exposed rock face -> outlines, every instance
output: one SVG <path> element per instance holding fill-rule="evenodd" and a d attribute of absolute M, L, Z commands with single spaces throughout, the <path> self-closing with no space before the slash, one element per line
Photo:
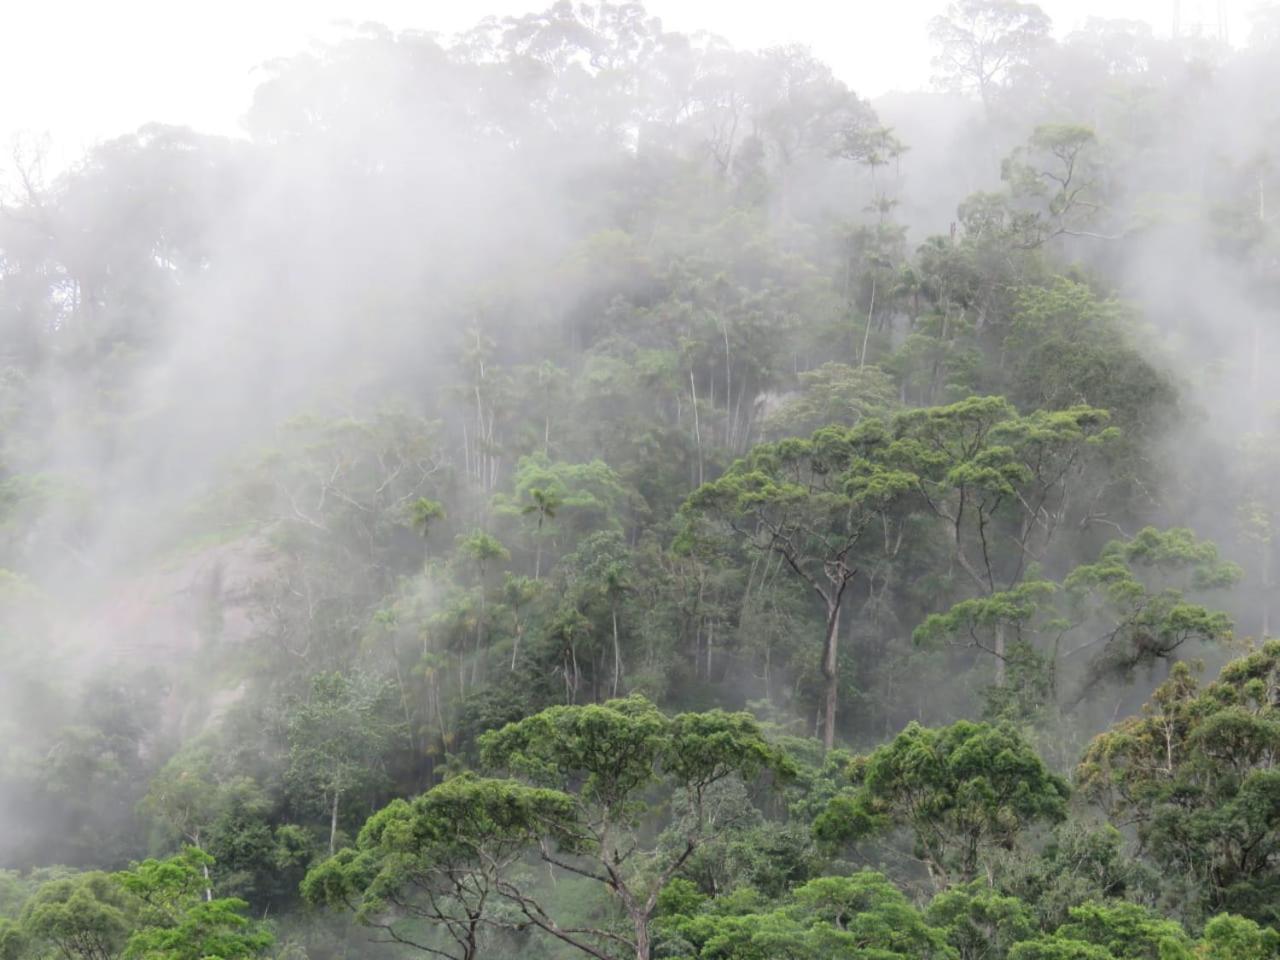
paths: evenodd
<path fill-rule="evenodd" d="M 798 390 L 768 390 L 756 396 L 753 414 L 753 422 L 759 424 L 765 423 L 788 403 L 801 395 Z"/>
<path fill-rule="evenodd" d="M 60 642 L 64 662 L 76 665 L 76 673 L 86 677 L 104 669 L 130 673 L 153 667 L 166 676 L 173 676 L 175 667 L 208 649 L 210 645 L 231 646 L 247 643 L 255 632 L 253 606 L 260 584 L 276 575 L 279 558 L 260 538 L 248 537 L 194 551 L 144 574 L 120 582 L 104 600 L 89 605 L 66 629 Z M 205 723 L 213 710 L 220 712 L 237 699 L 242 688 L 208 690 L 201 704 L 170 684 L 164 710 L 167 728 L 184 729 Z"/>

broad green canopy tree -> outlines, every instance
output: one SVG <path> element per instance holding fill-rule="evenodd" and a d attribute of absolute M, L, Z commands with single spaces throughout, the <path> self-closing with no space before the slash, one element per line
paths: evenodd
<path fill-rule="evenodd" d="M 930 960 L 955 960 L 956 955 L 946 942 L 942 929 L 931 925 L 886 877 L 868 869 L 845 876 L 816 878 L 796 888 L 780 903 L 751 902 L 749 911 L 717 910 L 713 901 L 675 903 L 661 922 L 663 956 L 704 960 Z"/>
<path fill-rule="evenodd" d="M 824 687 L 821 728 L 823 744 L 829 749 L 834 745 L 839 682 L 838 652 L 841 618 L 850 586 L 868 562 L 901 541 L 902 520 L 898 511 L 920 485 L 917 476 L 886 464 L 884 456 L 890 438 L 882 422 L 872 420 L 852 428 L 826 427 L 806 439 L 791 439 L 756 446 L 719 479 L 702 486 L 691 495 L 683 509 L 686 515 L 701 515 L 723 523 L 751 547 L 780 556 L 789 570 L 815 593 L 823 605 L 825 626 L 820 664 Z"/>
<path fill-rule="evenodd" d="M 766 741 L 751 716 L 717 711 L 666 716 L 641 697 L 595 705 L 554 707 L 481 737 L 482 759 L 489 768 L 511 772 L 522 780 L 496 780 L 466 776 L 449 780 L 411 802 L 396 801 L 368 821 L 354 850 L 344 850 L 311 871 L 303 886 L 309 900 L 351 905 L 363 923 L 380 928 L 398 942 L 462 960 L 472 960 L 485 942 L 484 932 L 499 928 L 533 928 L 599 960 L 627 957 L 648 960 L 652 954 L 651 925 L 661 891 L 706 840 L 729 826 L 716 799 L 715 785 L 733 777 L 752 784 L 764 776 L 785 777 L 792 771 L 786 755 Z M 566 919 L 528 876 L 522 860 L 533 854 L 554 871 L 600 884 L 623 915 L 626 933 L 606 921 L 583 925 Z M 650 807 L 650 797 L 674 795 L 684 811 L 677 845 L 656 842 L 653 827 L 661 811 Z M 413 936 L 414 920 L 440 926 L 448 937 L 446 946 Z"/>
<path fill-rule="evenodd" d="M 41 883 L 24 906 L 16 926 L 0 926 L 0 949 L 14 948 L 14 960 L 55 955 L 68 960 L 246 960 L 262 955 L 275 941 L 271 933 L 244 915 L 247 903 L 233 898 L 209 898 L 207 891 L 207 869 L 212 859 L 195 847 L 164 860 L 149 859 L 118 873 L 86 872 Z"/>
<path fill-rule="evenodd" d="M 909 828 L 914 839 L 914 851 L 938 889 L 973 880 L 994 851 L 1015 849 L 1023 833 L 1036 824 L 1052 824 L 1066 818 L 1067 783 L 1049 770 L 1028 742 L 1012 726 L 960 722 L 935 730 L 912 723 L 892 741 L 851 765 L 854 789 L 834 798 L 814 823 L 815 837 L 827 846 L 855 841 L 892 827 Z"/>
<path fill-rule="evenodd" d="M 1185 527 L 1161 531 L 1150 527 L 1140 530 L 1132 539 L 1106 543 L 1095 563 L 1082 565 L 1073 570 L 1063 583 L 1075 606 L 1074 616 L 1083 622 L 1101 621 L 1106 627 L 1087 647 L 1096 647 L 1094 671 L 1098 673 L 1124 674 L 1139 666 L 1163 661 L 1170 665 L 1181 648 L 1190 641 L 1209 643 L 1230 639 L 1232 627 L 1229 615 L 1189 601 L 1187 593 L 1226 589 L 1239 581 L 1243 573 L 1237 565 L 1222 558 L 1215 543 L 1199 539 Z"/>
<path fill-rule="evenodd" d="M 944 930 L 948 942 L 957 952 L 958 960 L 1004 960 L 1013 944 L 1035 937 L 1036 929 L 1030 907 L 1018 897 L 1003 895 L 981 879 L 942 891 L 932 899 L 926 912 L 928 922 Z"/>
<path fill-rule="evenodd" d="M 139 909 L 137 901 L 108 873 L 90 872 L 48 882 L 41 886 L 24 906 L 20 919 L 20 929 L 28 942 L 48 945 L 65 960 L 114 960 L 122 956 Z"/>
<path fill-rule="evenodd" d="M 1158 688 L 1142 716 L 1126 719 L 1092 741 L 1076 773 L 1081 792 L 1115 820 L 1134 824 L 1141 854 L 1186 889 L 1180 894 L 1201 917 L 1226 910 L 1273 926 L 1280 919 L 1276 906 L 1280 883 L 1280 776 L 1274 762 L 1280 751 L 1280 717 L 1277 713 L 1277 693 L 1280 689 L 1280 641 L 1268 641 L 1258 650 L 1228 664 L 1216 681 L 1201 686 L 1187 663 L 1176 663 L 1168 680 Z"/>
<path fill-rule="evenodd" d="M 1011 710 L 1020 717 L 1035 712 L 1035 708 L 1052 705 L 1056 694 L 1057 650 L 1062 633 L 1070 626 L 1063 619 L 1054 617 L 1053 601 L 1060 592 L 1058 585 L 1047 580 L 1025 580 L 1010 589 L 960 601 L 944 613 L 930 614 L 913 632 L 913 640 L 918 644 L 926 645 L 939 640 L 971 646 L 985 653 L 998 656 L 1006 682 L 987 691 L 988 708 L 998 715 Z M 1044 634 L 1053 639 L 1048 652 L 1041 650 L 1037 642 Z"/>
<path fill-rule="evenodd" d="M 1042 558 L 1064 524 L 1089 451 L 1115 437 L 1107 412 L 1085 406 L 1019 415 L 1003 397 L 972 397 L 951 405 L 907 411 L 895 418 L 890 460 L 918 477 L 918 491 L 944 531 L 953 557 L 978 596 L 990 599 L 1000 595 L 1016 603 L 1026 600 L 1015 592 Z M 1010 616 L 989 616 L 993 627 L 990 651 L 995 659 L 995 685 L 1003 685 L 1008 654 L 1004 629 Z"/>
<path fill-rule="evenodd" d="M 913 632 L 918 643 L 944 639 L 994 652 L 996 639 L 1005 639 L 1005 657 L 1012 679 L 1008 688 L 988 691 L 988 708 L 1024 717 L 1058 704 L 1068 680 L 1077 690 L 1060 704 L 1072 708 L 1110 682 L 1131 680 L 1137 668 L 1172 663 L 1188 643 L 1211 644 L 1230 639 L 1232 623 L 1227 614 L 1192 601 L 1194 595 L 1230 587 L 1242 576 L 1238 566 L 1221 558 L 1216 546 L 1182 527 L 1162 531 L 1148 526 L 1129 539 L 1108 541 L 1095 562 L 1078 565 L 1060 584 L 1044 580 L 1026 580 L 1010 589 L 959 602 L 945 613 L 929 615 Z M 1068 666 L 1075 666 L 1070 677 L 1062 676 Z"/>
<path fill-rule="evenodd" d="M 1177 922 L 1166 919 L 1139 905 L 1125 902 L 1105 903 L 1093 902 L 1071 909 L 1069 920 L 1050 935 L 1032 938 L 1014 946 L 1007 955 L 1012 960 L 1065 960 L 1072 957 L 1081 960 L 1192 960 L 1196 956 L 1189 936 Z"/>
<path fill-rule="evenodd" d="M 535 788 L 510 780 L 482 779 L 468 774 L 449 779 L 414 799 L 394 801 L 365 822 L 354 848 L 345 848 L 308 872 L 302 887 L 305 898 L 314 903 L 349 907 L 360 923 L 380 931 L 388 941 L 456 960 L 480 960 L 492 946 L 497 930 L 515 927 L 519 913 L 501 914 L 494 906 L 512 887 L 513 870 L 550 825 L 572 818 L 571 800 L 557 791 Z"/>
<path fill-rule="evenodd" d="M 213 859 L 197 848 L 189 847 L 182 853 L 164 860 L 148 859 L 116 875 L 116 881 L 139 903 L 137 924 L 123 951 L 124 960 L 246 960 L 264 954 L 276 941 L 271 932 L 245 915 L 246 902 L 233 898 L 211 898 L 207 888 L 208 869 Z"/>
<path fill-rule="evenodd" d="M 1199 954 L 1204 960 L 1270 960 L 1280 955 L 1280 934 L 1272 928 L 1262 927 L 1252 920 L 1228 914 L 1220 914 L 1206 924 Z"/>
<path fill-rule="evenodd" d="M 487 766 L 513 771 L 531 782 L 559 790 L 572 800 L 572 817 L 549 823 L 541 843 L 541 857 L 550 865 L 601 884 L 618 898 L 633 933 L 621 941 L 637 960 L 649 960 L 651 953 L 650 925 L 661 889 L 708 837 L 728 826 L 717 814 L 710 791 L 718 782 L 734 777 L 750 783 L 766 775 L 785 778 L 792 768 L 783 752 L 766 741 L 756 721 L 749 715 L 715 711 L 665 716 L 644 698 L 633 697 L 600 705 L 555 707 L 481 737 L 481 757 Z M 657 784 L 676 793 L 687 808 L 681 841 L 675 848 L 647 846 L 642 829 L 650 812 L 645 796 Z M 599 932 L 575 933 L 564 929 L 531 896 L 521 895 L 514 900 L 531 924 L 598 957 L 610 957 L 601 944 L 618 941 L 616 934 L 604 938 Z"/>

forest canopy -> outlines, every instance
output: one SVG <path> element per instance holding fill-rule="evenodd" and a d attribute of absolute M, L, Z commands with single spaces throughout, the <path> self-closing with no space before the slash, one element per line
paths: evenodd
<path fill-rule="evenodd" d="M 18 151 L 0 209 L 0 960 L 326 960 L 350 957 L 756 960 L 1218 960 L 1280 957 L 1280 642 L 1272 638 L 1280 410 L 1273 369 L 1280 352 L 1280 241 L 1269 199 L 1280 177 L 1280 18 L 1263 10 L 1247 45 L 1104 18 L 1063 33 L 1031 2 L 954 0 L 932 20 L 935 88 L 866 100 L 800 45 L 741 51 L 713 34 L 672 32 L 638 3 L 558 3 L 539 13 L 483 20 L 455 37 L 369 25 L 265 67 L 238 138 L 154 123 L 98 145 L 57 176 Z"/>

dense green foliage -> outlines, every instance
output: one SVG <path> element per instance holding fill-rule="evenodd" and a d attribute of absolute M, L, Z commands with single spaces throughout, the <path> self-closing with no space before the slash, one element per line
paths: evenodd
<path fill-rule="evenodd" d="M 671 33 L 635 3 L 570 4 L 478 26 L 455 39 L 373 26 L 266 68 L 239 139 L 154 124 L 100 146 L 52 180 L 19 161 L 0 208 L 0 960 L 336 960 L 353 956 L 637 960 L 1224 960 L 1280 957 L 1280 643 L 1271 640 L 1280 432 L 1268 370 L 1280 349 L 1276 228 L 1266 202 L 1280 169 L 1277 107 L 1280 20 L 1264 17 L 1247 48 L 1100 19 L 1059 39 L 1037 6 L 1012 0 L 956 0 L 932 24 L 939 91 L 863 101 L 801 47 L 742 52 L 713 36 Z"/>

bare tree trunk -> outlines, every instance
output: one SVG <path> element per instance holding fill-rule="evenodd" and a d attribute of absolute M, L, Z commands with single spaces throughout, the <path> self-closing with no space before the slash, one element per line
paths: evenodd
<path fill-rule="evenodd" d="M 635 943 L 636 949 L 635 956 L 636 960 L 650 960 L 651 951 L 648 917 L 634 917 Z"/>
<path fill-rule="evenodd" d="M 695 633 L 695 644 L 693 656 L 696 680 L 698 678 L 701 668 L 702 632 L 702 625 L 703 619 L 702 606 L 705 588 L 705 581 L 700 573 L 697 600 L 695 607 L 694 623 Z"/>
<path fill-rule="evenodd" d="M 726 434 L 725 439 L 726 447 L 732 448 L 733 443 L 732 402 L 733 398 L 732 391 L 732 379 L 731 375 L 732 365 L 728 327 L 727 323 L 720 317 L 725 350 L 726 366 L 725 378 L 726 382 Z"/>
<path fill-rule="evenodd" d="M 1001 622 L 996 622 L 994 634 L 994 650 L 996 659 L 995 666 L 995 675 L 994 682 L 997 687 L 1004 687 L 1006 678 L 1006 657 L 1005 625 Z"/>
<path fill-rule="evenodd" d="M 744 422 L 742 414 L 742 403 L 746 388 L 745 382 L 740 385 L 738 396 L 733 415 L 733 429 L 731 434 L 732 448 L 735 452 L 739 449 L 746 446 L 746 442 L 750 426 L 748 413 L 748 421 Z"/>
<path fill-rule="evenodd" d="M 698 475 L 697 482 L 700 487 L 703 483 L 703 457 L 702 442 L 694 373 L 691 366 L 690 371 L 690 377 L 692 404 L 695 438 L 697 449 L 697 459 Z"/>
<path fill-rule="evenodd" d="M 822 662 L 822 672 L 825 683 L 825 698 L 822 735 L 824 748 L 829 751 L 834 745 L 835 725 L 838 696 L 838 647 L 841 606 L 839 596 L 827 602 L 827 619 Z"/>
<path fill-rule="evenodd" d="M 402 709 L 406 723 L 406 729 L 411 748 L 417 754 L 417 746 L 412 715 L 400 665 L 398 647 L 395 643 L 393 634 L 393 655 L 395 659 L 395 667 L 396 679 L 400 697 Z"/>
<path fill-rule="evenodd" d="M 1251 369 L 1251 390 L 1256 398 L 1260 386 L 1261 322 L 1255 318 L 1253 326 Z M 1257 180 L 1258 190 L 1258 220 L 1260 224 L 1265 222 L 1265 202 L 1264 181 L 1260 170 Z"/>
<path fill-rule="evenodd" d="M 877 288 L 877 279 L 873 272 L 870 298 L 870 302 L 859 362 L 859 370 L 864 368 L 869 341 L 869 337 L 874 313 Z"/>
<path fill-rule="evenodd" d="M 486 438 L 484 411 L 480 384 L 484 376 L 483 364 L 481 364 L 479 374 L 474 386 L 474 391 L 476 403 L 476 432 L 477 446 L 476 469 L 476 479 L 483 488 L 485 481 L 485 453 L 482 445 Z"/>
<path fill-rule="evenodd" d="M 205 862 L 202 866 L 202 872 L 205 883 L 205 898 L 206 902 L 212 901 L 212 895 L 210 875 L 208 864 Z M 203 850 L 200 839 L 200 830 L 197 828 L 188 838 L 196 848 Z"/>
<path fill-rule="evenodd" d="M 480 677 L 480 664 L 482 653 L 485 620 L 487 615 L 483 584 L 481 590 L 480 608 L 476 626 L 475 648 L 471 672 L 471 684 L 473 688 L 477 685 Z"/>
<path fill-rule="evenodd" d="M 336 835 L 338 823 L 339 805 L 340 791 L 334 790 L 331 812 L 331 827 L 329 841 L 329 852 L 331 856 L 335 853 L 336 843 Z"/>
<path fill-rule="evenodd" d="M 446 743 L 450 740 L 449 731 L 446 726 L 442 708 L 442 699 L 438 681 L 433 674 L 431 682 L 431 688 L 432 700 L 435 710 L 436 718 L 439 729 L 439 735 L 442 743 Z"/>
<path fill-rule="evenodd" d="M 620 649 L 618 625 L 616 606 L 611 609 L 612 619 L 612 626 L 614 661 L 614 673 L 611 693 L 614 698 L 618 696 L 621 673 L 622 669 L 620 655 Z"/>
<path fill-rule="evenodd" d="M 712 657 L 714 640 L 715 624 L 715 619 L 709 622 L 706 649 L 706 663 L 705 668 L 707 681 L 710 682 L 712 678 Z"/>

